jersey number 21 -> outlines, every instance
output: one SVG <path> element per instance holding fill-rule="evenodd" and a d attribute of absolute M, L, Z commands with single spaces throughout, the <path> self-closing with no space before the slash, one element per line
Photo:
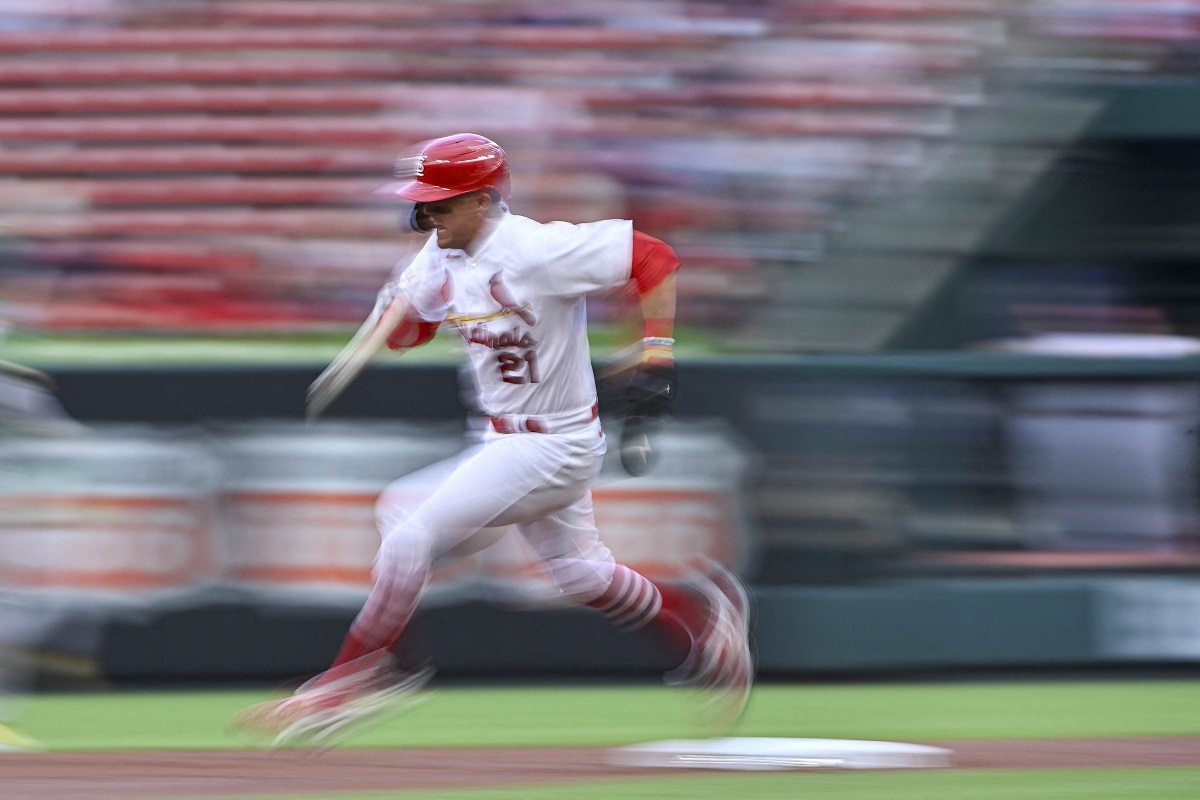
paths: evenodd
<path fill-rule="evenodd" d="M 497 356 L 499 368 L 503 382 L 514 384 L 535 383 L 539 382 L 539 375 L 537 367 L 536 350 L 528 349 L 519 353 L 499 352 Z"/>

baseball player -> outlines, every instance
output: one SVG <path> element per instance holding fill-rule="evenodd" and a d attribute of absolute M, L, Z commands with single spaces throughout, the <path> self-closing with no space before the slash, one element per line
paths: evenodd
<path fill-rule="evenodd" d="M 439 328 L 450 329 L 465 343 L 477 404 L 489 423 L 479 444 L 459 458 L 397 481 L 382 493 L 375 512 L 382 539 L 373 569 L 374 584 L 331 666 L 289 696 L 248 710 L 238 723 L 273 736 L 275 743 L 326 743 L 418 691 L 431 677 L 433 668 L 396 647 L 422 597 L 434 564 L 487 545 L 495 528 L 513 525 L 541 560 L 563 601 L 592 608 L 623 628 L 651 630 L 680 663 L 666 680 L 708 690 L 723 722 L 732 723 L 744 708 L 754 676 L 748 641 L 748 599 L 736 576 L 719 564 L 707 560 L 684 580 L 658 583 L 617 562 L 600 537 L 594 521 L 591 485 L 600 471 L 607 444 L 600 423 L 586 327 L 585 296 L 633 282 L 643 316 L 645 336 L 625 397 L 634 426 L 626 467 L 636 474 L 646 467 L 647 423 L 670 414 L 676 391 L 673 349 L 676 256 L 669 246 L 617 219 L 580 224 L 538 222 L 509 212 L 509 160 L 503 148 L 481 135 L 463 133 L 427 141 L 415 155 L 397 159 L 397 178 L 384 192 L 414 203 L 409 223 L 429 238 L 422 249 L 382 288 L 378 304 L 391 348 L 401 350 L 427 342 Z"/>

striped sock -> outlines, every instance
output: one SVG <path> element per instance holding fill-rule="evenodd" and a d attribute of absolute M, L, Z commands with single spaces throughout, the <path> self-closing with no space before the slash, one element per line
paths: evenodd
<path fill-rule="evenodd" d="M 617 626 L 626 630 L 633 630 L 643 627 L 657 617 L 662 608 L 662 598 L 658 588 L 644 576 L 625 566 L 618 564 L 614 567 L 612 581 L 600 596 L 585 604 L 604 615 Z"/>
<path fill-rule="evenodd" d="M 619 628 L 630 631 L 647 628 L 655 634 L 661 642 L 664 638 L 669 651 L 668 656 L 674 663 L 682 662 L 690 650 L 692 638 L 676 610 L 679 600 L 674 590 L 660 587 L 629 567 L 617 563 L 614 569 L 612 581 L 602 594 L 584 605 L 601 613 Z"/>

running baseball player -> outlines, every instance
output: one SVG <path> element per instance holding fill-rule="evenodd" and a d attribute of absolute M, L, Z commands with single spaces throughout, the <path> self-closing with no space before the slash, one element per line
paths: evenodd
<path fill-rule="evenodd" d="M 626 396 L 629 416 L 645 421 L 670 415 L 676 392 L 673 347 L 676 255 L 665 243 L 634 229 L 628 220 L 541 223 L 509 212 L 509 159 L 500 145 L 480 135 L 463 133 L 427 141 L 415 154 L 397 160 L 397 182 L 384 192 L 414 203 L 409 224 L 429 237 L 422 250 L 385 285 L 364 333 L 369 339 L 381 324 L 391 349 L 402 350 L 428 342 L 439 328 L 450 328 L 465 344 L 479 407 L 490 422 L 479 444 L 459 458 L 395 482 L 382 493 L 375 512 L 382 539 L 373 570 L 373 586 L 331 666 L 289 696 L 252 708 L 238 719 L 242 726 L 270 735 L 276 744 L 326 744 L 419 691 L 431 677 L 433 668 L 397 646 L 420 601 L 434 564 L 488 544 L 488 530 L 513 525 L 542 561 L 563 601 L 589 607 L 623 628 L 650 630 L 680 665 L 666 679 L 709 691 L 719 720 L 731 725 L 744 708 L 754 676 L 748 641 L 748 599 L 736 576 L 708 559 L 683 581 L 655 582 L 613 559 L 594 522 L 591 486 L 600 470 L 607 443 L 600 423 L 586 327 L 585 298 L 589 293 L 634 284 L 644 320 L 645 339 Z M 625 462 L 632 473 L 643 470 L 646 459 L 635 454 Z M 643 452 L 652 442 L 633 441 Z"/>

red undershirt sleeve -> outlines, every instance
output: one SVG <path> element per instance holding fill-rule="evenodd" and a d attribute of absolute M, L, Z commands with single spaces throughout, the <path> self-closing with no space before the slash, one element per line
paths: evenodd
<path fill-rule="evenodd" d="M 633 237 L 631 280 L 635 283 L 639 296 L 644 296 L 660 284 L 679 267 L 680 263 L 673 249 L 664 242 L 650 235 L 634 230 Z"/>
<path fill-rule="evenodd" d="M 431 340 L 439 327 L 439 323 L 426 322 L 409 313 L 396 327 L 389 336 L 387 342 L 388 347 L 393 350 L 407 349 L 421 345 Z"/>

